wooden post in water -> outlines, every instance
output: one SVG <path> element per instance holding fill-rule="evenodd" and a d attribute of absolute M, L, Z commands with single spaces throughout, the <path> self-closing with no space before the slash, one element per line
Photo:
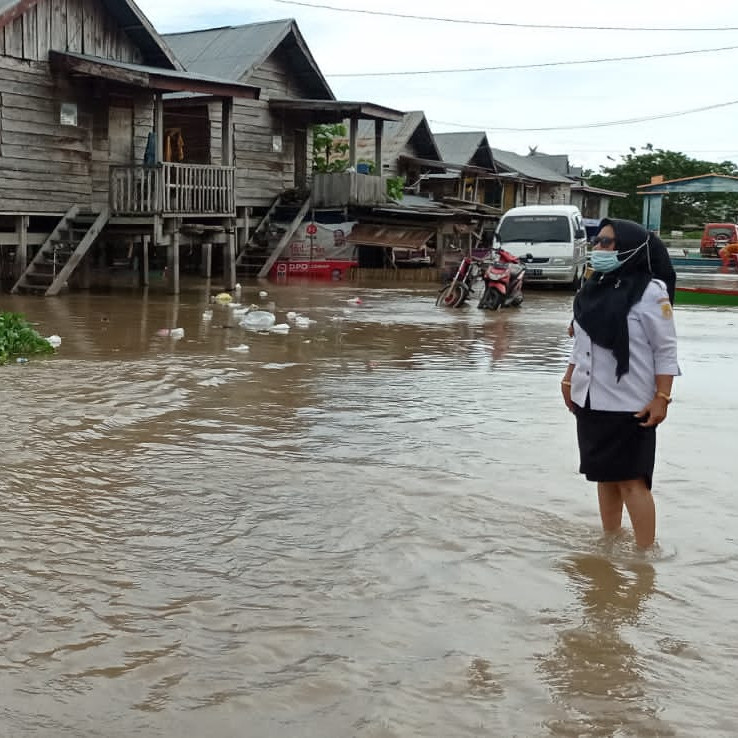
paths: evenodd
<path fill-rule="evenodd" d="M 180 255 L 180 235 L 179 228 L 175 226 L 170 238 L 170 243 L 167 247 L 167 279 L 168 291 L 172 294 L 178 295 L 180 292 L 180 271 L 179 267 Z"/>
<path fill-rule="evenodd" d="M 212 276 L 212 243 L 202 243 L 202 256 L 201 275 L 210 280 Z"/>
<path fill-rule="evenodd" d="M 224 286 L 226 290 L 234 290 L 236 283 L 236 235 L 233 227 L 229 226 L 226 232 L 226 242 L 224 246 Z"/>
<path fill-rule="evenodd" d="M 150 236 L 145 234 L 142 238 L 142 254 L 140 266 L 140 286 L 145 287 L 149 287 L 149 254 Z"/>
<path fill-rule="evenodd" d="M 15 256 L 14 271 L 14 279 L 18 279 L 26 269 L 28 265 L 28 229 L 29 217 L 21 215 L 16 217 L 15 222 L 15 227 L 17 242 L 17 248 Z"/>

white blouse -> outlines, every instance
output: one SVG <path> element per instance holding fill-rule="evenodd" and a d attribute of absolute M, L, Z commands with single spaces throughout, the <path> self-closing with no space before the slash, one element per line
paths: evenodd
<path fill-rule="evenodd" d="M 652 400 L 656 392 L 655 375 L 679 376 L 681 372 L 677 362 L 677 343 L 673 312 L 665 285 L 662 281 L 654 279 L 647 287 L 640 301 L 631 307 L 628 317 L 630 351 L 629 370 L 617 382 L 616 371 L 616 360 L 612 351 L 593 343 L 589 336 L 578 323 L 574 320 L 574 340 L 569 362 L 575 366 L 571 379 L 571 396 L 574 403 L 583 408 L 589 392 L 590 408 L 596 410 L 630 412 L 640 411 Z"/>

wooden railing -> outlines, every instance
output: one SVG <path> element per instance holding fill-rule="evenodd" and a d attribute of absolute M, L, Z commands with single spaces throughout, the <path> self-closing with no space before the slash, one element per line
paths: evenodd
<path fill-rule="evenodd" d="M 157 166 L 112 166 L 110 172 L 110 206 L 112 215 L 145 215 L 152 214 L 193 215 L 235 215 L 235 169 L 230 167 L 165 163 Z"/>
<path fill-rule="evenodd" d="M 161 212 L 160 175 L 160 168 L 155 166 L 110 166 L 110 208 L 111 214 L 120 215 L 150 214 L 157 214 Z"/>
<path fill-rule="evenodd" d="M 364 205 L 368 206 L 384 204 L 389 200 L 386 192 L 386 178 L 381 176 L 364 174 L 353 172 L 341 172 L 339 173 L 314 173 L 312 183 L 313 206 L 318 207 L 343 207 L 351 205 Z"/>

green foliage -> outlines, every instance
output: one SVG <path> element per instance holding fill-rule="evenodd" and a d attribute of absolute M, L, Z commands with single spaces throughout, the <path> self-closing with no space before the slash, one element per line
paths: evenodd
<path fill-rule="evenodd" d="M 34 330 L 21 314 L 6 312 L 0 312 L 0 365 L 7 363 L 14 356 L 27 356 L 39 354 L 52 354 L 54 350 L 47 340 Z"/>
<path fill-rule="evenodd" d="M 349 150 L 349 144 L 345 139 L 347 135 L 346 125 L 340 124 L 326 125 L 322 124 L 313 126 L 313 170 L 317 172 L 344 172 L 350 163 L 345 156 Z"/>
<path fill-rule="evenodd" d="M 628 154 L 621 156 L 621 162 L 609 167 L 601 167 L 601 173 L 589 177 L 588 182 L 593 186 L 628 193 L 628 198 L 612 200 L 610 210 L 613 217 L 625 218 L 639 222 L 642 218 L 643 196 L 637 194 L 638 185 L 648 184 L 653 176 L 661 175 L 667 180 L 703 175 L 711 173 L 738 176 L 738 167 L 734 162 L 724 161 L 719 163 L 693 159 L 682 153 L 655 148 L 650 143 L 642 147 L 640 153 L 632 146 Z M 700 224 L 706 222 L 734 221 L 738 213 L 738 195 L 731 193 L 695 193 L 691 194 L 673 194 L 664 198 L 662 209 L 662 232 L 679 228 L 685 224 Z"/>
<path fill-rule="evenodd" d="M 386 181 L 387 193 L 390 199 L 397 200 L 401 200 L 404 195 L 405 178 L 402 176 L 398 176 L 394 177 L 388 177 Z"/>

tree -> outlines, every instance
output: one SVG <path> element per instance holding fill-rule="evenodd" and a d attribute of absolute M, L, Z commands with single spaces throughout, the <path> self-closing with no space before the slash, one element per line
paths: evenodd
<path fill-rule="evenodd" d="M 341 124 L 326 125 L 322 124 L 313 126 L 313 170 L 317 172 L 344 172 L 350 163 L 345 156 L 349 149 L 349 145 L 345 140 L 347 133 L 346 126 Z"/>
<path fill-rule="evenodd" d="M 640 222 L 642 218 L 643 196 L 637 194 L 638 185 L 648 184 L 653 176 L 661 175 L 667 180 L 685 178 L 713 173 L 738 176 L 738 167 L 734 162 L 726 161 L 718 163 L 693 159 L 679 152 L 654 148 L 652 144 L 646 144 L 639 154 L 634 147 L 630 147 L 630 153 L 621 156 L 621 163 L 608 167 L 600 167 L 601 172 L 588 178 L 592 186 L 628 193 L 626 198 L 612 200 L 611 215 Z M 695 193 L 691 194 L 673 194 L 664 198 L 662 209 L 662 230 L 678 229 L 688 224 L 700 225 L 712 221 L 734 220 L 738 214 L 738 195 L 722 193 Z"/>

